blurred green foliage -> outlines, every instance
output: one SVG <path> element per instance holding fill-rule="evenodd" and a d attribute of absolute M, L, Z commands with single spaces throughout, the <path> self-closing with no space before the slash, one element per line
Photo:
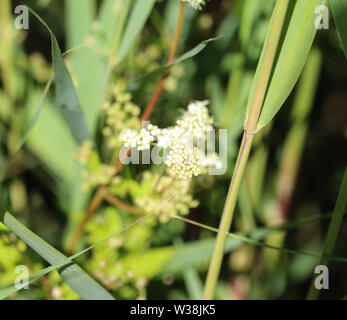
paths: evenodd
<path fill-rule="evenodd" d="M 179 0 L 148 1 L 134 0 L 31 0 L 26 3 L 36 11 L 53 31 L 62 52 L 66 52 L 63 60 L 57 51 L 55 55 L 65 62 L 72 82 L 59 90 L 59 83 L 55 82 L 42 101 L 45 86 L 54 72 L 49 34 L 39 21 L 30 15 L 30 30 L 16 30 L 13 26 L 13 9 L 20 1 L 0 0 L 0 204 L 1 212 L 8 210 L 29 228 L 61 252 L 66 252 L 68 242 L 83 217 L 96 185 L 111 184 L 108 191 L 127 204 L 138 205 L 142 197 L 151 197 L 161 203 L 165 202 L 164 192 L 153 193 L 163 168 L 155 165 L 126 166 L 116 178 L 110 176 L 122 144 L 117 138 L 122 126 L 138 128 L 139 124 L 138 113 L 143 110 L 151 96 L 166 61 L 177 19 Z M 289 96 L 279 96 L 286 102 L 275 119 L 256 137 L 239 198 L 236 217 L 231 229 L 271 245 L 319 254 L 329 225 L 326 220 L 298 224 L 292 229 L 262 233 L 262 228 L 272 226 L 333 211 L 346 162 L 347 116 L 347 66 L 338 35 L 332 22 L 330 29 L 318 31 L 301 79 Z M 176 214 L 184 213 L 188 218 L 214 227 L 218 225 L 239 145 L 249 94 L 275 0 L 210 0 L 200 12 L 187 6 L 178 57 L 195 48 L 204 40 L 218 38 L 173 66 L 150 122 L 161 127 L 172 126 L 191 100 L 210 100 L 210 110 L 219 128 L 228 129 L 228 172 L 222 176 L 200 176 L 194 179 L 188 189 L 189 201 L 184 201 L 182 195 L 174 199 Z M 86 224 L 77 252 L 119 231 L 120 233 L 77 258 L 77 263 L 117 299 L 199 299 L 214 245 L 215 233 L 173 218 L 164 221 L 155 215 L 123 231 L 127 227 L 145 214 L 135 214 L 125 208 L 104 202 Z M 216 295 L 217 299 L 299 299 L 305 297 L 319 259 L 298 254 L 294 255 L 246 244 L 240 240 L 229 239 Z M 47 263 L 0 223 L 0 289 L 16 279 L 15 266 L 25 264 L 33 274 L 46 267 Z M 19 291 L 9 299 L 80 299 L 55 270 L 32 284 L 29 290 Z M 71 87 L 75 89 L 83 120 L 91 137 L 87 163 L 75 161 L 82 153 L 72 129 L 81 130 L 74 118 L 61 112 L 62 94 L 67 94 Z M 330 290 L 321 293 L 321 297 L 339 299 L 346 295 L 347 280 L 344 263 L 331 261 Z M 346 257 L 347 224 L 342 221 L 333 256 Z M 288 62 L 290 51 L 282 53 L 283 66 Z M 110 106 L 115 112 L 105 111 L 104 105 Z M 9 202 L 5 206 L 5 193 Z"/>

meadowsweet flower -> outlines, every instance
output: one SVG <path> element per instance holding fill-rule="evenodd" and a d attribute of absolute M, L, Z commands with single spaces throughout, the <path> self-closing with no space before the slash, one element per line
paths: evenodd
<path fill-rule="evenodd" d="M 123 141 L 125 147 L 130 147 L 134 148 L 136 147 L 139 140 L 139 137 L 136 131 L 134 130 L 129 129 L 124 131 L 120 134 L 120 140 Z"/>
<path fill-rule="evenodd" d="M 205 3 L 205 0 L 183 0 L 181 1 L 187 2 L 195 9 L 200 10 L 202 9 L 202 5 L 206 4 Z"/>
<path fill-rule="evenodd" d="M 181 143 L 176 145 L 172 147 L 168 156 L 165 163 L 169 168 L 169 173 L 174 176 L 178 176 L 181 179 L 185 179 L 190 178 L 194 176 L 198 176 L 201 173 L 200 156 L 198 149 L 195 146 L 192 151 L 187 148 L 185 144 Z"/>
<path fill-rule="evenodd" d="M 154 141 L 154 137 L 148 129 L 144 128 L 142 128 L 138 137 L 138 143 L 137 141 L 138 150 L 146 150 L 150 149 L 150 143 Z"/>
<path fill-rule="evenodd" d="M 135 130 L 125 130 L 121 133 L 120 138 L 120 140 L 124 142 L 124 146 L 133 148 L 137 147 L 137 149 L 141 151 L 150 149 L 150 144 L 154 141 L 155 137 L 152 133 L 160 129 L 155 129 L 149 130 L 145 128 L 142 128 L 138 134 Z"/>
<path fill-rule="evenodd" d="M 198 132 L 207 130 L 212 129 L 213 118 L 209 118 L 208 108 L 207 110 L 208 101 L 196 101 L 188 105 L 188 111 L 184 113 L 183 118 L 177 121 L 177 125 L 181 128 L 188 131 L 193 133 L 193 134 Z"/>
<path fill-rule="evenodd" d="M 136 148 L 140 151 L 150 149 L 151 144 L 155 144 L 159 147 L 167 150 L 168 152 L 165 163 L 171 176 L 177 176 L 181 179 L 188 179 L 203 173 L 207 173 L 206 169 L 220 166 L 219 159 L 217 154 L 211 154 L 205 155 L 203 150 L 198 148 L 205 145 L 206 136 L 213 127 L 213 118 L 209 116 L 208 107 L 208 101 L 194 101 L 188 105 L 187 111 L 183 113 L 181 118 L 177 120 L 175 126 L 163 129 L 160 129 L 156 126 L 150 124 L 145 128 L 143 128 L 138 132 L 134 130 L 125 130 L 120 136 L 120 140 L 124 142 L 124 147 L 129 147 Z"/>

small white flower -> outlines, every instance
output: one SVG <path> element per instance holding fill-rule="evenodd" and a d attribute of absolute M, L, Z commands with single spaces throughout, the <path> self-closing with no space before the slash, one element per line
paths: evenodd
<path fill-rule="evenodd" d="M 190 178 L 193 176 L 198 176 L 201 172 L 200 155 L 198 150 L 195 146 L 192 151 L 187 148 L 185 144 L 176 144 L 171 148 L 168 156 L 165 163 L 169 167 L 170 167 L 169 171 L 171 175 L 177 176 L 181 179 L 185 179 Z"/>
<path fill-rule="evenodd" d="M 150 131 L 145 128 L 141 128 L 139 135 L 135 130 L 126 130 L 121 133 L 120 138 L 124 143 L 124 146 L 133 148 L 137 147 L 138 150 L 146 150 L 150 149 L 150 144 L 154 141 L 155 137 L 152 135 Z"/>
<path fill-rule="evenodd" d="M 206 4 L 205 3 L 205 0 L 183 0 L 181 1 L 187 2 L 194 8 L 198 10 L 201 10 L 202 9 L 202 5 Z"/>
<path fill-rule="evenodd" d="M 129 129 L 127 130 L 123 130 L 121 134 L 120 135 L 120 140 L 124 142 L 124 146 L 126 147 L 130 147 L 135 148 L 137 145 L 139 138 L 139 137 L 136 131 L 134 130 Z"/>
<path fill-rule="evenodd" d="M 182 119 L 177 121 L 177 125 L 183 129 L 191 132 L 194 134 L 201 134 L 201 131 L 205 131 L 210 130 L 213 119 L 209 117 L 208 108 L 207 110 L 208 101 L 197 101 L 190 103 L 188 107 L 188 111 L 184 113 Z"/>
<path fill-rule="evenodd" d="M 154 137 L 151 134 L 151 132 L 144 128 L 143 127 L 140 131 L 139 138 L 137 142 L 138 150 L 146 150 L 150 149 L 150 143 L 154 141 Z"/>

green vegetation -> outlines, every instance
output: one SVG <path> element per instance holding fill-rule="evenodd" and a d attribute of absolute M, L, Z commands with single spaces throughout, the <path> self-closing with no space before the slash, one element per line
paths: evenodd
<path fill-rule="evenodd" d="M 14 23 L 20 14 L 13 13 L 20 1 L 0 0 L 0 299 L 315 299 L 319 298 L 342 299 L 346 294 L 345 263 L 347 184 L 346 152 L 347 126 L 346 63 L 347 49 L 346 0 L 236 0 L 232 1 L 128 0 L 28 0 L 29 29 L 16 29 Z M 185 141 L 206 142 L 199 134 L 216 128 L 216 151 L 201 159 L 200 146 L 189 149 Z M 316 265 L 327 265 L 329 269 L 329 290 L 316 290 Z M 164 163 L 141 163 L 147 151 L 159 147 L 169 153 Z M 329 11 L 329 29 L 317 29 L 318 6 Z M 141 164 L 125 164 L 123 160 L 137 150 Z M 224 174 L 212 175 L 209 170 L 219 168 L 226 166 Z M 29 273 L 21 277 L 18 266 L 25 266 Z M 226 129 L 226 141 L 218 134 L 218 129 Z M 19 276 L 22 284 L 28 283 L 28 291 L 18 284 Z"/>

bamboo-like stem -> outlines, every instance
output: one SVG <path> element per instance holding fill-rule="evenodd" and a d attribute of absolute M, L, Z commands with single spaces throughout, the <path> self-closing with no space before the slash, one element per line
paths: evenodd
<path fill-rule="evenodd" d="M 228 232 L 230 228 L 237 199 L 240 186 L 248 159 L 260 114 L 271 73 L 277 49 L 289 2 L 289 0 L 277 0 L 274 10 L 273 16 L 268 35 L 268 39 L 264 47 L 264 57 L 252 102 L 250 110 L 244 126 L 244 133 L 233 175 L 230 185 L 222 216 L 220 224 L 215 247 L 205 285 L 204 294 L 204 299 L 208 300 L 213 299 L 224 253 L 224 248 Z"/>
<path fill-rule="evenodd" d="M 238 191 L 240 186 L 251 148 L 253 139 L 253 136 L 245 131 L 241 145 L 232 180 L 229 189 L 222 216 L 212 259 L 208 273 L 204 291 L 204 299 L 208 300 L 213 299 L 215 290 L 224 253 L 224 247 L 228 232 L 232 221 L 234 209 L 235 207 L 238 195 Z"/>
<path fill-rule="evenodd" d="M 7 0 L 2 0 L 0 3 L 0 31 L 1 41 L 0 43 L 1 47 L 0 58 L 2 61 L 1 70 L 2 68 L 2 79 L 4 88 L 7 95 L 10 100 L 15 100 L 15 71 L 13 57 L 14 56 L 13 51 L 13 35 L 14 37 L 13 23 L 11 17 L 11 1 Z"/>
<path fill-rule="evenodd" d="M 73 234 L 70 242 L 68 246 L 68 252 L 70 253 L 74 252 L 76 246 L 83 232 L 84 227 L 89 219 L 92 215 L 98 208 L 101 204 L 103 200 L 105 195 L 104 190 L 101 186 L 97 190 L 90 203 L 83 219 L 80 223 L 75 230 Z M 182 30 L 183 26 L 185 9 L 185 3 L 180 0 L 180 5 L 178 17 L 175 34 L 172 43 L 167 61 L 167 65 L 173 62 L 175 58 L 177 51 Z M 144 121 L 148 119 L 153 111 L 156 104 L 158 100 L 164 84 L 166 79 L 170 73 L 170 69 L 164 72 L 160 79 L 156 89 L 152 96 L 152 97 L 144 111 L 141 116 L 141 120 Z M 115 166 L 114 176 L 116 176 L 121 170 L 123 166 L 123 161 L 120 160 L 124 159 L 127 155 L 130 149 L 126 149 L 120 157 L 117 162 Z M 114 202 L 114 199 L 111 200 Z"/>
<path fill-rule="evenodd" d="M 278 45 L 289 2 L 289 0 L 277 0 L 276 5 L 274 9 L 274 17 L 272 25 L 270 31 L 269 37 L 266 49 L 264 56 L 262 68 L 258 80 L 258 84 L 256 88 L 251 107 L 250 112 L 246 121 L 245 129 L 253 133 L 256 130 L 258 121 L 264 100 L 268 82 L 270 77 Z"/>

